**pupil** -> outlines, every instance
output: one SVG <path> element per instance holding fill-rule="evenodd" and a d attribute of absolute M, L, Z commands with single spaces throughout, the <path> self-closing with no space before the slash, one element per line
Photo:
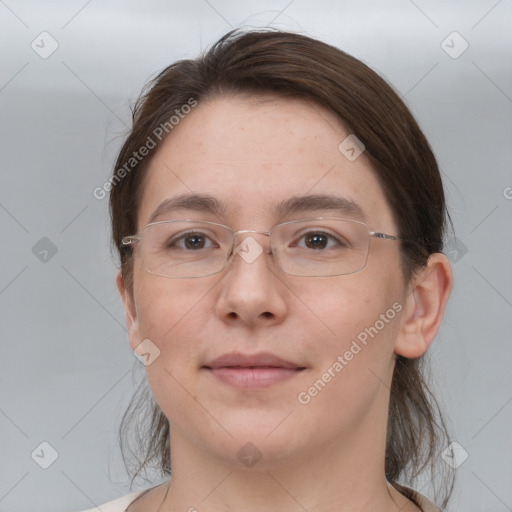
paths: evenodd
<path fill-rule="evenodd" d="M 321 234 L 314 234 L 312 235 L 308 235 L 306 240 L 306 244 L 309 248 L 316 249 L 322 249 L 326 247 L 328 241 L 326 236 Z"/>
<path fill-rule="evenodd" d="M 205 241 L 204 237 L 201 235 L 189 235 L 185 240 L 185 244 L 187 248 L 192 249 L 199 249 L 204 247 Z"/>

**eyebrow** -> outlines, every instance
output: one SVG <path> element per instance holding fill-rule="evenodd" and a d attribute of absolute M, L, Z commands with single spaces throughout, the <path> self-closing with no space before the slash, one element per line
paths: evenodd
<path fill-rule="evenodd" d="M 316 194 L 303 196 L 293 196 L 275 205 L 272 209 L 273 214 L 281 218 L 296 213 L 301 213 L 327 211 L 362 220 L 367 218 L 362 207 L 350 199 L 339 196 L 326 194 Z M 185 210 L 203 213 L 209 213 L 220 218 L 224 213 L 227 206 L 212 196 L 204 194 L 190 193 L 192 194 L 184 194 L 167 199 L 160 203 L 150 217 L 149 223 L 155 222 L 159 217 L 168 216 L 180 210 Z"/>
<path fill-rule="evenodd" d="M 294 196 L 276 205 L 273 210 L 275 214 L 284 217 L 291 214 L 296 213 L 328 211 L 345 216 L 349 216 L 361 220 L 366 220 L 366 216 L 362 207 L 350 199 L 336 195 L 322 194 L 299 196 Z"/>
<path fill-rule="evenodd" d="M 169 215 L 179 210 L 186 210 L 204 213 L 209 213 L 219 217 L 224 213 L 225 207 L 217 199 L 212 196 L 201 194 L 192 193 L 190 194 L 183 194 L 165 200 L 161 203 L 158 206 L 150 216 L 149 223 L 155 222 L 159 218 L 165 215 Z"/>

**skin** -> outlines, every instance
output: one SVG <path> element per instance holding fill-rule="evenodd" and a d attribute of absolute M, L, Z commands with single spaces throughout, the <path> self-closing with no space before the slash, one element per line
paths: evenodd
<path fill-rule="evenodd" d="M 371 239 L 367 266 L 359 273 L 325 278 L 300 277 L 283 274 L 265 252 L 250 265 L 237 255 L 221 274 L 193 279 L 169 279 L 149 274 L 143 267 L 136 247 L 134 253 L 133 291 L 126 289 L 121 273 L 116 280 L 125 306 L 132 350 L 148 337 L 160 349 L 160 355 L 147 369 L 148 378 L 157 402 L 170 421 L 172 480 L 151 490 L 132 504 L 128 511 L 266 511 L 270 509 L 286 511 L 419 511 L 414 504 L 386 484 L 384 469 L 387 412 L 390 383 L 397 353 L 414 359 L 424 354 L 438 331 L 452 286 L 450 263 L 444 255 L 436 253 L 410 283 L 405 283 L 399 267 L 399 242 Z M 329 112 L 306 101 L 267 97 L 228 96 L 201 103 L 177 125 L 152 159 L 145 180 L 138 220 L 139 232 L 162 201 L 173 196 L 192 192 L 210 194 L 226 205 L 222 216 L 183 210 L 171 218 L 192 218 L 221 222 L 236 230 L 249 229 L 267 231 L 282 221 L 321 216 L 321 211 L 282 219 L 271 214 L 271 206 L 290 197 L 308 194 L 335 194 L 356 201 L 366 213 L 369 229 L 396 235 L 398 231 L 389 205 L 364 153 L 352 163 L 337 148 L 348 134 L 342 124 Z M 233 351 L 253 354 L 266 351 L 305 367 L 297 376 L 264 389 L 240 390 L 224 384 L 201 368 L 208 360 Z M 298 393 L 308 389 L 349 347 L 358 334 L 374 324 L 397 301 L 403 308 L 306 406 L 297 401 Z M 263 456 L 253 467 L 245 467 L 236 454 L 247 443 L 252 443 Z M 252 235 L 266 249 L 268 237 Z"/>

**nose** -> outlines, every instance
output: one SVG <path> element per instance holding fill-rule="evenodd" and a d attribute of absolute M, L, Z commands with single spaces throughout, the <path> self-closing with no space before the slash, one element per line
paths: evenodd
<path fill-rule="evenodd" d="M 279 324 L 284 320 L 288 307 L 286 299 L 287 288 L 283 283 L 271 252 L 269 238 L 265 232 L 243 231 L 241 236 L 237 236 L 232 259 L 229 263 L 222 281 L 222 288 L 216 306 L 216 312 L 224 322 L 245 324 L 252 327 Z"/>

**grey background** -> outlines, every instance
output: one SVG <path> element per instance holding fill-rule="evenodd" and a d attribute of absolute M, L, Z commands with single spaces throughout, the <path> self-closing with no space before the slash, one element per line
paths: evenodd
<path fill-rule="evenodd" d="M 138 365 L 127 342 L 122 306 L 115 287 L 116 265 L 110 254 L 107 200 L 95 200 L 91 191 L 105 182 L 130 117 L 129 101 L 134 99 L 149 76 L 178 58 L 193 57 L 232 27 L 270 26 L 299 31 L 336 45 L 368 63 L 389 80 L 404 97 L 429 138 L 442 168 L 450 207 L 455 224 L 458 252 L 452 252 L 455 286 L 444 324 L 430 352 L 439 399 L 449 413 L 456 440 L 470 455 L 457 470 L 458 485 L 450 511 L 512 511 L 511 421 L 512 417 L 511 339 L 512 315 L 511 231 L 512 191 L 512 69 L 510 63 L 512 2 L 491 0 L 457 2 L 410 0 L 372 1 L 274 1 L 194 0 L 189 2 L 88 0 L 60 2 L 0 0 L 1 66 L 0 70 L 1 148 L 2 180 L 0 190 L 1 252 L 0 301 L 2 340 L 0 362 L 0 511 L 68 511 L 84 509 L 129 492 L 115 439 L 119 418 L 133 390 L 132 368 Z M 30 455 L 45 440 L 59 453 L 50 468 L 42 470 Z M 32 41 L 40 45 L 45 30 L 59 43 L 56 51 L 44 60 L 31 47 Z M 464 41 L 446 37 L 456 30 L 470 46 L 457 58 Z"/>

